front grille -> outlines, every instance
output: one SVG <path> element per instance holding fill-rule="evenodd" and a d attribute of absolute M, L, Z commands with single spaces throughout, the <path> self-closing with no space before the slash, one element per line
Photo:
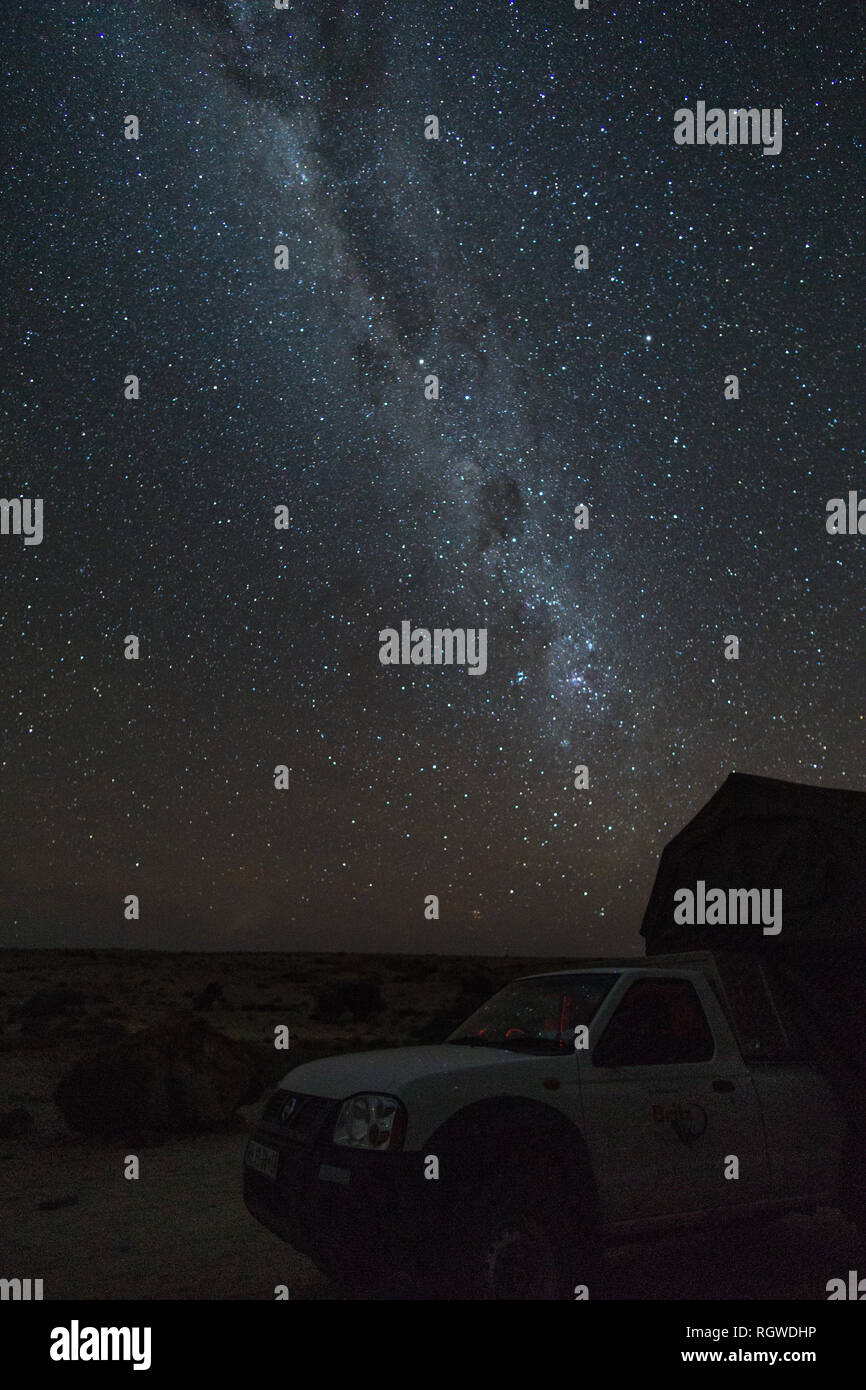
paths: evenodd
<path fill-rule="evenodd" d="M 278 1089 L 267 1103 L 261 1118 L 261 1126 L 304 1145 L 313 1145 L 328 1126 L 332 1129 L 340 1105 L 339 1101 Z M 284 1114 L 291 1102 L 295 1102 L 289 1114 Z"/>

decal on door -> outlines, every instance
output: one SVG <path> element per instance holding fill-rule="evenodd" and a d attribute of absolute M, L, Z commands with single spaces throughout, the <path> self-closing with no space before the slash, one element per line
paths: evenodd
<path fill-rule="evenodd" d="M 654 1124 L 660 1127 L 669 1127 L 680 1141 L 687 1145 L 693 1144 L 703 1135 L 707 1128 L 707 1114 L 703 1107 L 695 1101 L 679 1101 L 668 1103 L 659 1103 L 652 1106 L 652 1116 Z"/>

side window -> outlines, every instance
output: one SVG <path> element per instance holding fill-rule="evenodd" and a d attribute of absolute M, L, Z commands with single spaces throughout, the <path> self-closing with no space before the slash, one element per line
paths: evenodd
<path fill-rule="evenodd" d="M 706 1061 L 714 1055 L 714 1042 L 701 1002 L 691 982 L 683 979 L 644 979 L 635 982 L 627 991 L 593 1051 L 594 1066 L 656 1065 Z"/>

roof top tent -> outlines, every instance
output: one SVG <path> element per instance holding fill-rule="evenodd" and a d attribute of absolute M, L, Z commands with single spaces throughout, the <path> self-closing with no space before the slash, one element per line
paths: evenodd
<path fill-rule="evenodd" d="M 866 963 L 866 792 L 828 789 L 732 772 L 708 802 L 664 849 L 641 929 L 647 954 L 702 949 L 758 949 L 779 957 L 792 952 L 801 961 L 811 954 L 825 962 L 838 957 L 861 957 Z M 761 925 L 684 925 L 674 922 L 675 891 L 695 887 L 700 879 L 709 889 L 782 889 L 782 925 L 777 936 L 763 934 Z"/>
<path fill-rule="evenodd" d="M 714 953 L 735 1022 L 754 1064 L 780 1054 L 771 1012 L 781 1023 L 794 1054 L 822 1067 L 844 1103 L 860 1147 L 855 1161 L 857 1179 L 866 1185 L 866 815 L 866 792 L 821 788 L 733 772 L 695 817 L 665 847 L 641 927 L 648 957 L 672 952 L 710 950 Z M 782 889 L 781 930 L 774 936 L 753 923 L 687 925 L 674 921 L 675 892 L 686 887 L 695 892 L 699 879 L 710 889 Z"/>

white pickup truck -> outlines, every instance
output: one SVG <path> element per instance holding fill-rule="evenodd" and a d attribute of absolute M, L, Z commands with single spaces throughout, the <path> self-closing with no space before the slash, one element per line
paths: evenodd
<path fill-rule="evenodd" d="M 400 1270 L 433 1296 L 498 1299 L 594 1297 L 602 1245 L 654 1232 L 753 1219 L 759 1215 L 837 1205 L 847 1125 L 832 1088 L 816 1069 L 797 1060 L 768 992 L 754 973 L 727 990 L 711 953 L 586 963 L 586 967 L 518 979 L 496 994 L 440 1045 L 396 1048 L 311 1062 L 290 1072 L 267 1104 L 244 1158 L 245 1203 L 254 1216 L 340 1281 L 358 1287 L 384 1286 Z"/>

